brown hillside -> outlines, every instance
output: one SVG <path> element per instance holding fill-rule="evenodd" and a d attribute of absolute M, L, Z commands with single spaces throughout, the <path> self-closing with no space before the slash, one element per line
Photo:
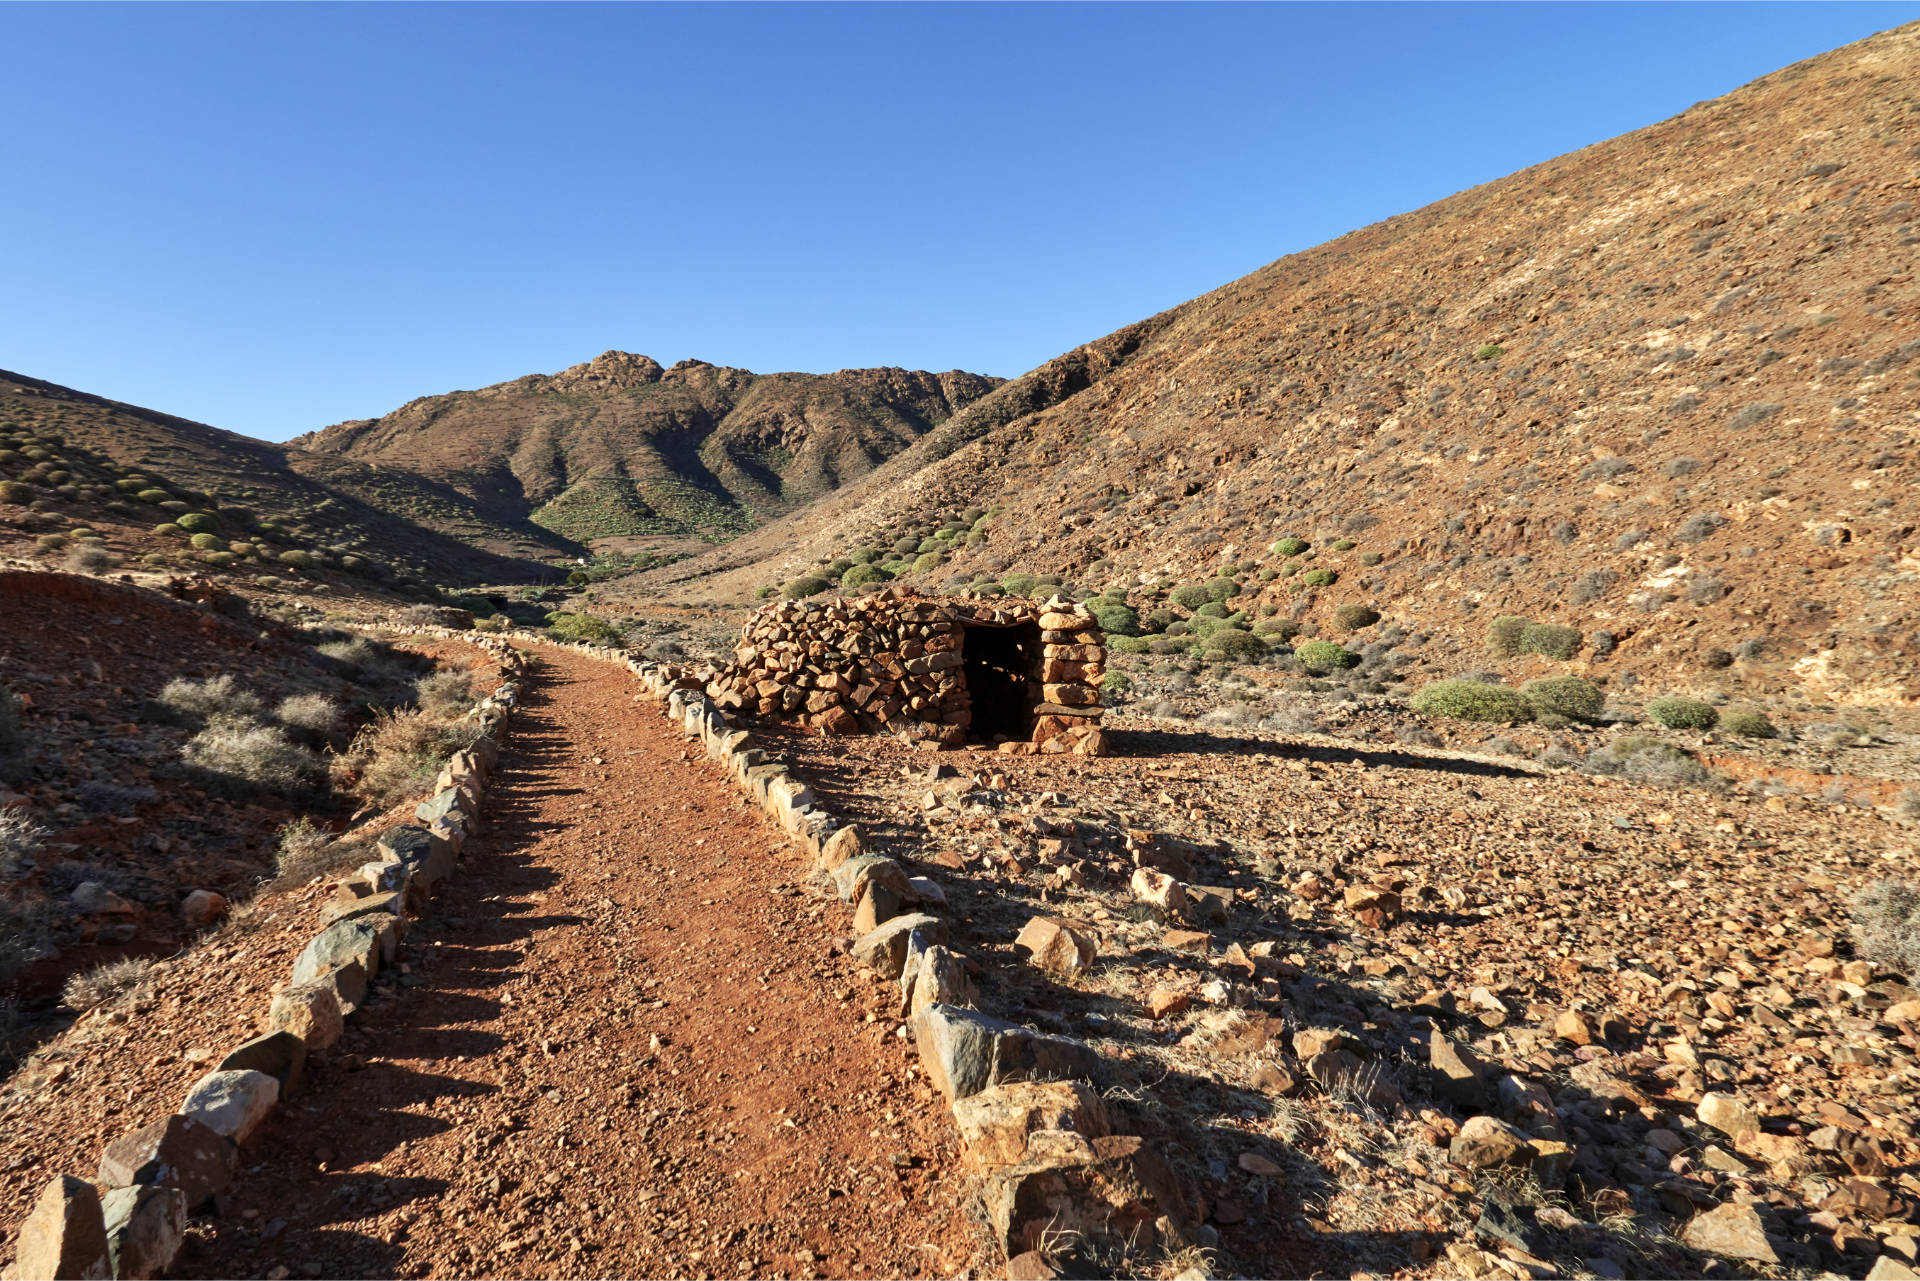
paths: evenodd
<path fill-rule="evenodd" d="M 509 527 L 489 521 L 460 493 L 412 474 L 300 451 L 0 369 L 0 429 L 48 434 L 100 458 L 98 467 L 56 454 L 48 466 L 65 466 L 75 483 L 112 482 L 119 476 L 146 477 L 152 489 L 232 513 L 226 520 L 229 536 L 254 528 L 256 518 L 280 531 L 267 542 L 276 547 L 311 549 L 337 548 L 430 581 L 523 579 L 536 569 L 518 556 L 548 557 L 573 550 L 565 541 L 537 528 Z M 91 520 L 115 520 L 136 528 L 172 519 L 170 513 L 132 498 L 142 486 L 130 483 L 106 511 L 97 511 L 81 497 L 46 489 L 45 498 L 84 506 Z M 0 461 L 0 479 L 24 478 L 35 461 L 12 455 Z"/>
<path fill-rule="evenodd" d="M 1351 602 L 1474 651 L 1495 615 L 1518 614 L 1612 635 L 1617 669 L 1659 668 L 1677 685 L 1739 654 L 1737 672 L 1814 682 L 1834 697 L 1865 703 L 1915 697 L 1916 431 L 1920 431 L 1920 340 L 1913 275 L 1920 165 L 1920 27 L 1907 26 L 1785 69 L 1658 125 L 1570 154 L 1290 257 L 1001 387 L 864 481 L 810 511 L 650 578 L 680 594 L 699 573 L 718 573 L 703 590 L 736 596 L 862 546 L 884 547 L 970 507 L 998 513 L 924 580 L 933 586 L 1016 570 L 1059 573 L 1085 588 L 1127 583 L 1136 599 L 1232 565 L 1247 587 L 1234 608 L 1319 622 Z M 1288 534 L 1313 541 L 1311 558 L 1281 558 L 1268 546 Z M 1300 568 L 1334 569 L 1335 585 L 1306 589 Z"/>
<path fill-rule="evenodd" d="M 666 369 L 647 357 L 612 351 L 553 375 L 533 375 L 486 388 L 418 399 L 379 419 L 341 423 L 292 442 L 300 448 L 413 473 L 457 490 L 500 524 L 535 523 L 577 540 L 626 535 L 738 532 L 859 478 L 994 388 L 999 380 L 958 372 L 937 374 L 888 368 L 817 374 L 762 374 L 690 360 Z"/>

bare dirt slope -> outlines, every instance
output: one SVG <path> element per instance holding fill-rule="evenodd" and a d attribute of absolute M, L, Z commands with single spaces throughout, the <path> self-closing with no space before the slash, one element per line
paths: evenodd
<path fill-rule="evenodd" d="M 885 998 L 828 949 L 820 902 L 799 887 L 803 870 L 776 831 L 742 805 L 709 763 L 693 760 L 651 706 L 637 706 L 625 671 L 562 652 L 542 651 L 549 659 L 506 750 L 487 837 L 469 850 L 462 874 L 408 937 L 412 969 L 362 1016 L 260 1143 L 243 1189 L 182 1258 L 180 1275 L 295 1276 L 874 1276 L 952 1274 L 972 1261 L 976 1240 L 961 1211 L 945 1120 L 910 1067 L 910 1046 L 865 1019 Z"/>
<path fill-rule="evenodd" d="M 611 351 L 553 375 L 532 375 L 485 388 L 420 398 L 380 418 L 340 423 L 291 442 L 308 451 L 401 470 L 456 489 L 504 525 L 531 522 L 576 539 L 689 533 L 730 534 L 856 480 L 993 388 L 999 380 L 956 371 L 938 374 L 892 368 L 764 375 L 690 359 L 666 369 L 646 356 Z"/>
<path fill-rule="evenodd" d="M 1215 292 L 1075 351 L 997 390 L 863 483 L 800 517 L 653 577 L 679 594 L 694 576 L 741 566 L 706 586 L 734 596 L 967 508 L 999 509 L 984 539 L 924 575 L 934 583 L 1007 569 L 1062 573 L 1085 586 L 1193 580 L 1224 564 L 1275 568 L 1266 548 L 1284 534 L 1315 540 L 1338 582 L 1314 589 L 1282 576 L 1259 588 L 1259 599 L 1313 620 L 1346 603 L 1369 602 L 1419 630 L 1476 632 L 1497 612 L 1612 630 L 1623 662 L 1684 669 L 1706 651 L 1764 637 L 1781 663 L 1815 659 L 1821 674 L 1893 702 L 1915 691 L 1916 432 L 1920 430 L 1920 352 L 1914 324 L 1920 27 L 1906 26 L 1787 68 L 1654 126 L 1578 151 L 1280 260 Z"/>

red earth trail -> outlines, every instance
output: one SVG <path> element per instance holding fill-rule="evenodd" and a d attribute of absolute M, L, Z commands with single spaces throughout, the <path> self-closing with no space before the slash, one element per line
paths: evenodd
<path fill-rule="evenodd" d="M 665 720 L 619 667 L 542 646 L 542 664 L 508 741 L 484 836 L 405 942 L 399 984 L 376 998 L 252 1149 L 246 1173 L 175 1266 L 178 1276 L 946 1276 L 979 1262 L 985 1235 L 967 1219 L 948 1124 L 885 1013 L 888 993 L 832 949 L 839 909 L 806 888 L 804 861 Z"/>

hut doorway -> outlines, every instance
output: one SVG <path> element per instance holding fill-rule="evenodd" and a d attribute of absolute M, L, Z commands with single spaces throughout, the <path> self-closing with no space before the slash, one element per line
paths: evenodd
<path fill-rule="evenodd" d="M 987 741 L 999 736 L 1016 740 L 1029 740 L 1034 732 L 1035 708 L 1040 700 L 1041 632 L 1036 622 L 1005 625 L 965 625 L 962 637 L 963 670 L 970 702 L 970 737 Z"/>

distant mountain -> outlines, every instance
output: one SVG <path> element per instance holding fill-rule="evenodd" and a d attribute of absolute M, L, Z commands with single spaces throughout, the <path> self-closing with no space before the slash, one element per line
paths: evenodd
<path fill-rule="evenodd" d="M 622 535 L 732 536 L 860 478 L 998 386 L 998 379 L 960 372 L 936 374 L 891 368 L 763 375 L 689 359 L 666 369 L 645 356 L 611 351 L 553 375 L 532 375 L 485 388 L 420 398 L 380 418 L 340 423 L 289 443 L 305 453 L 378 466 L 384 476 L 402 472 L 463 496 L 473 512 L 502 527 L 536 526 L 575 541 Z M 467 536 L 447 523 L 455 514 L 422 509 L 413 514 L 425 524 Z"/>
<path fill-rule="evenodd" d="M 433 582 L 521 581 L 539 572 L 528 558 L 548 559 L 578 550 L 565 540 L 533 526 L 512 527 L 489 520 L 463 494 L 415 475 L 272 444 L 175 416 L 111 400 L 18 373 L 0 370 L 0 424 L 53 433 L 173 492 L 200 496 L 199 506 L 243 510 L 285 529 L 285 544 L 305 549 L 334 547 Z M 132 502 L 131 518 L 152 523 L 169 515 Z M 0 479 L 30 465 L 24 458 L 0 471 Z"/>
<path fill-rule="evenodd" d="M 1192 583 L 1229 567 L 1246 588 L 1235 605 L 1328 626 L 1339 605 L 1370 604 L 1407 628 L 1474 650 L 1495 615 L 1516 614 L 1578 628 L 1586 661 L 1690 684 L 1759 667 L 1857 703 L 1920 698 L 1920 463 L 1920 286 L 1915 83 L 1920 83 L 1920 25 L 1908 25 L 1787 68 L 1657 125 L 1578 151 L 1280 260 L 1214 292 L 1069 353 L 979 399 L 865 479 L 792 518 L 620 588 L 694 587 L 735 598 L 861 548 L 906 547 L 970 510 L 997 512 L 914 580 L 938 587 L 1014 570 L 1061 574 L 1088 587 Z M 1312 541 L 1310 559 L 1269 551 L 1283 535 Z"/>

